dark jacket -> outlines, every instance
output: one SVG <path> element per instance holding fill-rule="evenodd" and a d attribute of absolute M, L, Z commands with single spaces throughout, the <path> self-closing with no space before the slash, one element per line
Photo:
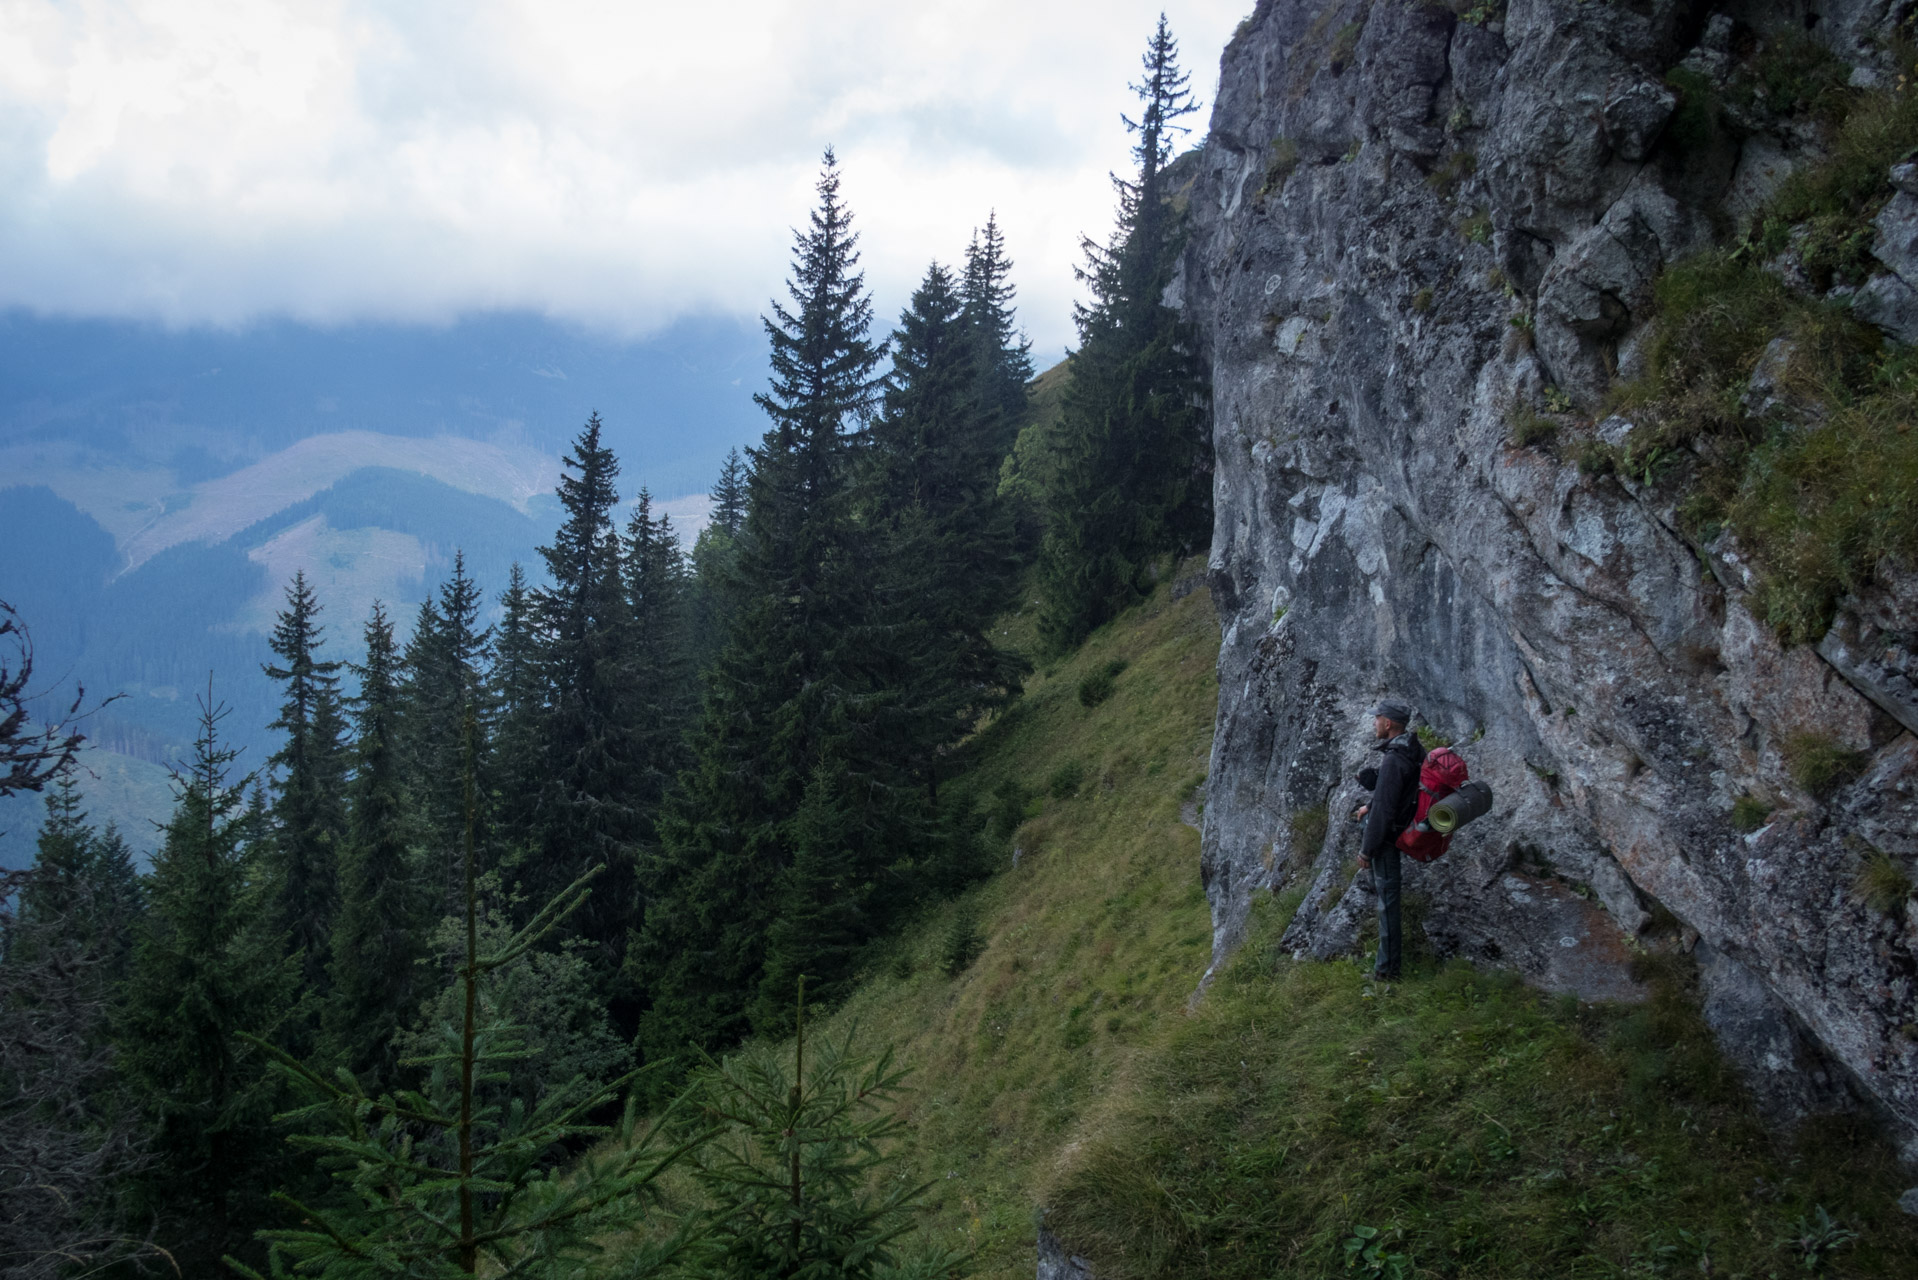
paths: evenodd
<path fill-rule="evenodd" d="M 1416 735 L 1409 731 L 1375 746 L 1383 753 L 1378 768 L 1378 780 L 1374 789 L 1361 840 L 1361 852 L 1368 859 L 1393 845 L 1397 838 L 1412 822 L 1417 810 L 1420 767 L 1427 753 Z"/>

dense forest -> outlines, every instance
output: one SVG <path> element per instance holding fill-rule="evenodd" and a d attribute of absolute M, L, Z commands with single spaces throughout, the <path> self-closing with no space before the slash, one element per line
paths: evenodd
<path fill-rule="evenodd" d="M 1079 335 L 1055 412 L 1036 416 L 1005 234 L 990 215 L 954 267 L 932 263 L 889 334 L 879 333 L 830 149 L 808 225 L 796 232 L 788 293 L 763 319 L 772 354 L 764 440 L 716 477 L 713 518 L 689 551 L 645 490 L 625 494 L 597 412 L 574 439 L 556 494 L 564 516 L 534 564 L 482 582 L 462 555 L 407 631 L 377 605 L 357 635 L 337 635 L 312 584 L 296 574 L 272 632 L 276 751 L 257 771 L 239 767 L 215 674 L 201 695 L 198 740 L 175 774 L 176 806 L 149 874 L 139 875 L 121 833 L 91 824 L 67 726 L 34 730 L 24 618 L 0 688 L 11 700 L 0 785 L 47 794 L 35 867 L 10 878 L 0 979 L 0 1275 L 948 1275 L 965 1259 L 904 1244 L 914 1192 L 871 1178 L 898 1073 L 888 1056 L 807 1040 L 807 1010 L 841 1000 L 875 944 L 984 873 L 1003 825 L 967 773 L 968 737 L 1017 697 L 1031 660 L 1064 653 L 1145 592 L 1157 556 L 1202 547 L 1211 530 L 1209 424 L 1198 352 L 1163 298 L 1181 238 L 1172 145 L 1193 106 L 1163 19 L 1145 55 L 1133 157 L 1110 238 L 1087 241 Z M 994 620 L 1038 597 L 1043 652 L 1028 655 L 994 644 Z M 702 1193 L 664 1204 L 659 1179 L 690 1168 Z"/>

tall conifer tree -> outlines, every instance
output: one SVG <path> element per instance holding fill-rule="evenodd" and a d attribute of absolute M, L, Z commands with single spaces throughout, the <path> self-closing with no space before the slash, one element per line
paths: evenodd
<path fill-rule="evenodd" d="M 994 647 L 986 634 L 990 621 L 1010 603 L 1018 572 L 1012 515 L 998 495 L 1004 387 L 994 384 L 1004 352 L 995 339 L 984 340 L 949 272 L 935 262 L 914 295 L 892 339 L 894 362 L 882 412 L 871 426 L 866 462 L 867 522 L 884 543 L 875 649 L 889 660 L 883 682 L 892 695 L 882 703 L 889 740 L 921 778 L 935 804 L 941 758 L 985 708 L 1000 703 L 1023 667 L 1019 659 Z"/>
<path fill-rule="evenodd" d="M 463 756 L 463 726 L 468 715 L 483 716 L 488 701 L 485 683 L 491 629 L 480 627 L 481 588 L 465 571 L 463 552 L 456 552 L 451 574 L 440 586 L 436 600 L 424 601 L 402 661 L 398 724 L 410 791 L 417 799 L 438 867 L 434 886 L 443 913 L 456 914 L 461 900 L 461 841 L 464 829 L 464 797 L 460 781 Z M 482 720 L 478 748 L 484 768 L 490 739 Z"/>
<path fill-rule="evenodd" d="M 1203 377 L 1189 328 L 1161 301 L 1176 264 L 1181 230 L 1164 179 L 1178 120 L 1196 110 L 1163 14 L 1144 56 L 1145 77 L 1134 88 L 1144 106 L 1139 120 L 1123 119 L 1136 136 L 1134 180 L 1113 179 L 1119 196 L 1119 224 L 1109 247 L 1083 240 L 1087 264 L 1078 274 L 1093 293 L 1090 305 L 1075 308 L 1081 346 L 1072 358 L 1072 379 L 1064 401 L 1058 468 L 1047 500 L 1048 524 L 1039 562 L 1046 601 L 1041 630 L 1053 648 L 1069 647 L 1139 596 L 1149 559 L 1163 551 L 1203 543 L 1210 534 L 1209 451 Z"/>
<path fill-rule="evenodd" d="M 594 961 L 622 1034 L 632 1034 L 638 1010 L 613 982 L 638 915 L 634 844 L 639 834 L 635 770 L 635 730 L 630 692 L 632 628 L 622 541 L 614 522 L 619 464 L 602 439 L 603 425 L 595 412 L 575 440 L 557 490 L 565 517 L 550 546 L 540 548 L 552 584 L 538 593 L 550 704 L 545 723 L 546 776 L 541 800 L 539 845 L 521 875 L 531 901 L 544 901 L 596 864 L 608 867 L 597 891 L 571 924 L 578 935 L 595 944 Z"/>
<path fill-rule="evenodd" d="M 708 667 L 722 649 L 740 607 L 742 586 L 738 579 L 738 544 L 750 501 L 750 469 L 735 448 L 729 452 L 713 491 L 714 505 L 709 522 L 696 538 L 690 559 L 691 580 L 688 599 L 690 649 L 696 670 Z"/>
<path fill-rule="evenodd" d="M 88 822 L 70 766 L 49 786 L 36 857 L 14 912 L 0 902 L 0 1275 L 41 1278 L 108 1269 L 115 1259 L 143 1251 L 126 1223 L 124 1186 L 146 1164 L 146 1126 L 118 1071 L 110 1031 L 141 905 L 140 887 L 125 844 L 111 826 L 100 834 Z"/>
<path fill-rule="evenodd" d="M 749 497 L 748 490 L 749 471 L 736 446 L 728 452 L 712 494 L 714 502 L 710 524 L 717 527 L 730 536 L 737 535 L 745 519 Z"/>
<path fill-rule="evenodd" d="M 322 1017 L 328 1044 L 341 1063 L 377 1086 L 392 1087 L 397 1065 L 391 1043 L 393 1034 L 418 1003 L 416 961 L 422 953 L 429 904 L 412 843 L 416 833 L 402 783 L 398 736 L 399 704 L 394 633 L 383 608 L 376 600 L 364 630 L 366 661 L 354 669 L 361 685 L 352 706 L 356 735 L 348 839 L 341 867 L 342 904 L 335 930 L 331 966 L 332 992 Z"/>
<path fill-rule="evenodd" d="M 995 214 L 990 212 L 985 226 L 976 233 L 968 247 L 962 281 L 963 314 L 977 347 L 980 410 L 992 421 L 990 440 L 998 458 L 1009 452 L 1029 410 L 1027 385 L 1034 376 L 1029 344 L 1017 326 L 1014 302 L 1016 291 L 1010 280 L 1012 265 Z"/>
<path fill-rule="evenodd" d="M 684 1059 L 688 1045 L 722 1044 L 741 1034 L 766 961 L 767 931 L 793 863 L 793 821 L 816 769 L 846 773 L 846 792 L 880 811 L 898 805 L 871 768 L 874 743 L 859 741 L 872 688 L 866 630 L 871 579 L 853 521 L 850 450 L 879 393 L 883 347 L 870 340 L 871 310 L 834 156 L 827 152 L 808 229 L 797 233 L 790 308 L 776 302 L 764 323 L 771 345 L 772 385 L 757 401 L 773 421 L 753 461 L 749 507 L 738 548 L 741 603 L 727 646 L 717 659 L 694 740 L 695 761 L 662 819 L 663 848 L 648 866 L 649 900 L 638 970 L 652 1004 L 640 1035 L 649 1056 Z M 857 878 L 864 882 L 883 826 L 868 812 Z"/>
<path fill-rule="evenodd" d="M 302 571 L 296 571 L 268 644 L 284 665 L 264 665 L 264 673 L 284 686 L 280 715 L 267 727 L 283 731 L 285 740 L 270 762 L 276 773 L 277 794 L 271 810 L 281 892 L 280 921 L 290 945 L 302 954 L 303 977 L 309 990 L 323 991 L 338 894 L 338 863 L 346 829 L 344 798 L 347 763 L 343 738 L 345 727 L 337 675 L 342 663 L 320 658 L 325 632 L 318 620 L 321 608 Z"/>
<path fill-rule="evenodd" d="M 687 763 L 683 740 L 696 706 L 689 609 L 691 589 L 685 555 L 668 515 L 653 516 L 650 493 L 642 488 L 628 524 L 625 565 L 631 626 L 629 687 L 634 735 L 634 794 L 641 839 L 650 839 L 659 806 L 671 782 Z"/>
<path fill-rule="evenodd" d="M 538 605 L 520 564 L 511 565 L 507 587 L 500 597 L 501 614 L 489 683 L 493 701 L 491 720 L 495 730 L 487 787 L 496 836 L 508 865 L 521 866 L 538 843 L 539 799 L 546 768 L 545 724 L 548 710 L 544 644 Z"/>
<path fill-rule="evenodd" d="M 176 805 L 146 885 L 150 904 L 139 932 L 117 1036 L 125 1076 L 154 1122 L 156 1169 L 144 1186 L 146 1201 L 162 1220 L 160 1236 L 187 1275 L 214 1275 L 225 1252 L 254 1253 L 247 1241 L 265 1214 L 268 1194 L 285 1176 L 286 1150 L 271 1125 L 281 1097 L 260 1056 L 238 1038 L 238 1032 L 274 1036 L 293 1005 L 301 970 L 276 926 L 276 885 L 264 855 L 266 817 L 261 800 L 245 795 L 250 778 L 231 778 L 237 752 L 220 741 L 218 727 L 225 713 L 208 695 L 190 765 L 175 778 Z"/>

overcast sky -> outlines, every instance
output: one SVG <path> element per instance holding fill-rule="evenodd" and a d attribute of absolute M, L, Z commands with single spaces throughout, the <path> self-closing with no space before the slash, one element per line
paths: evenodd
<path fill-rule="evenodd" d="M 621 4 L 578 0 L 411 0 L 392 4 L 304 0 L 0 0 L 0 307 L 229 327 L 256 318 L 443 321 L 478 309 L 525 308 L 636 338 L 688 313 L 758 314 L 779 284 L 826 145 L 837 147 L 871 282 L 885 304 L 903 298 L 930 258 L 956 259 L 972 229 L 995 207 L 1015 259 L 1025 325 L 1045 358 L 1067 343 L 1078 235 L 1110 228 L 1108 170 L 1128 164 L 1120 119 L 1159 5 L 1138 0 L 836 0 Z M 1209 112 L 1221 48 L 1252 0 L 1180 0 L 1165 6 L 1196 91 Z"/>

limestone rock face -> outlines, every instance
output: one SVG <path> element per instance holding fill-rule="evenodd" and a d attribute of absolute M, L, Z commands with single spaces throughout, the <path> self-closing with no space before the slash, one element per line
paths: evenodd
<path fill-rule="evenodd" d="M 1301 956 L 1351 953 L 1372 910 L 1354 871 L 1356 773 L 1370 758 L 1367 707 L 1383 692 L 1409 699 L 1497 793 L 1493 814 L 1462 830 L 1447 858 L 1407 874 L 1430 946 L 1518 968 L 1548 989 L 1630 999 L 1629 948 L 1654 936 L 1697 949 L 1708 1017 L 1762 1101 L 1782 1120 L 1853 1097 L 1907 1136 L 1918 1132 L 1918 916 L 1873 911 L 1852 891 L 1862 855 L 1918 856 L 1918 599 L 1894 589 L 1847 605 L 1820 647 L 1784 647 L 1747 609 L 1747 567 L 1729 540 L 1698 549 L 1676 532 L 1683 477 L 1596 476 L 1511 440 L 1510 406 L 1555 392 L 1588 412 L 1643 339 L 1654 277 L 1746 216 L 1806 154 L 1806 138 L 1772 130 L 1675 145 L 1673 66 L 1721 78 L 1741 27 L 1806 19 L 1805 6 L 1525 0 L 1471 11 L 1401 0 L 1264 0 L 1230 45 L 1189 208 L 1192 229 L 1174 296 L 1200 330 L 1211 365 L 1217 462 L 1211 584 L 1223 623 L 1219 716 L 1205 812 L 1202 864 L 1220 960 L 1236 945 L 1256 894 L 1303 890 L 1286 942 Z M 1810 29 L 1871 83 L 1888 4 L 1825 4 Z M 1862 775 L 1817 797 L 1794 782 L 1786 744 L 1810 734 L 1861 755 Z M 1882 221 L 1889 292 L 1918 261 L 1918 224 L 1906 194 Z M 1324 805 L 1332 816 L 1323 843 L 1295 848 L 1292 815 Z M 1739 831 L 1731 811 L 1746 796 L 1770 812 L 1759 831 Z M 1298 163 L 1280 176 L 1269 162 L 1279 141 Z"/>

